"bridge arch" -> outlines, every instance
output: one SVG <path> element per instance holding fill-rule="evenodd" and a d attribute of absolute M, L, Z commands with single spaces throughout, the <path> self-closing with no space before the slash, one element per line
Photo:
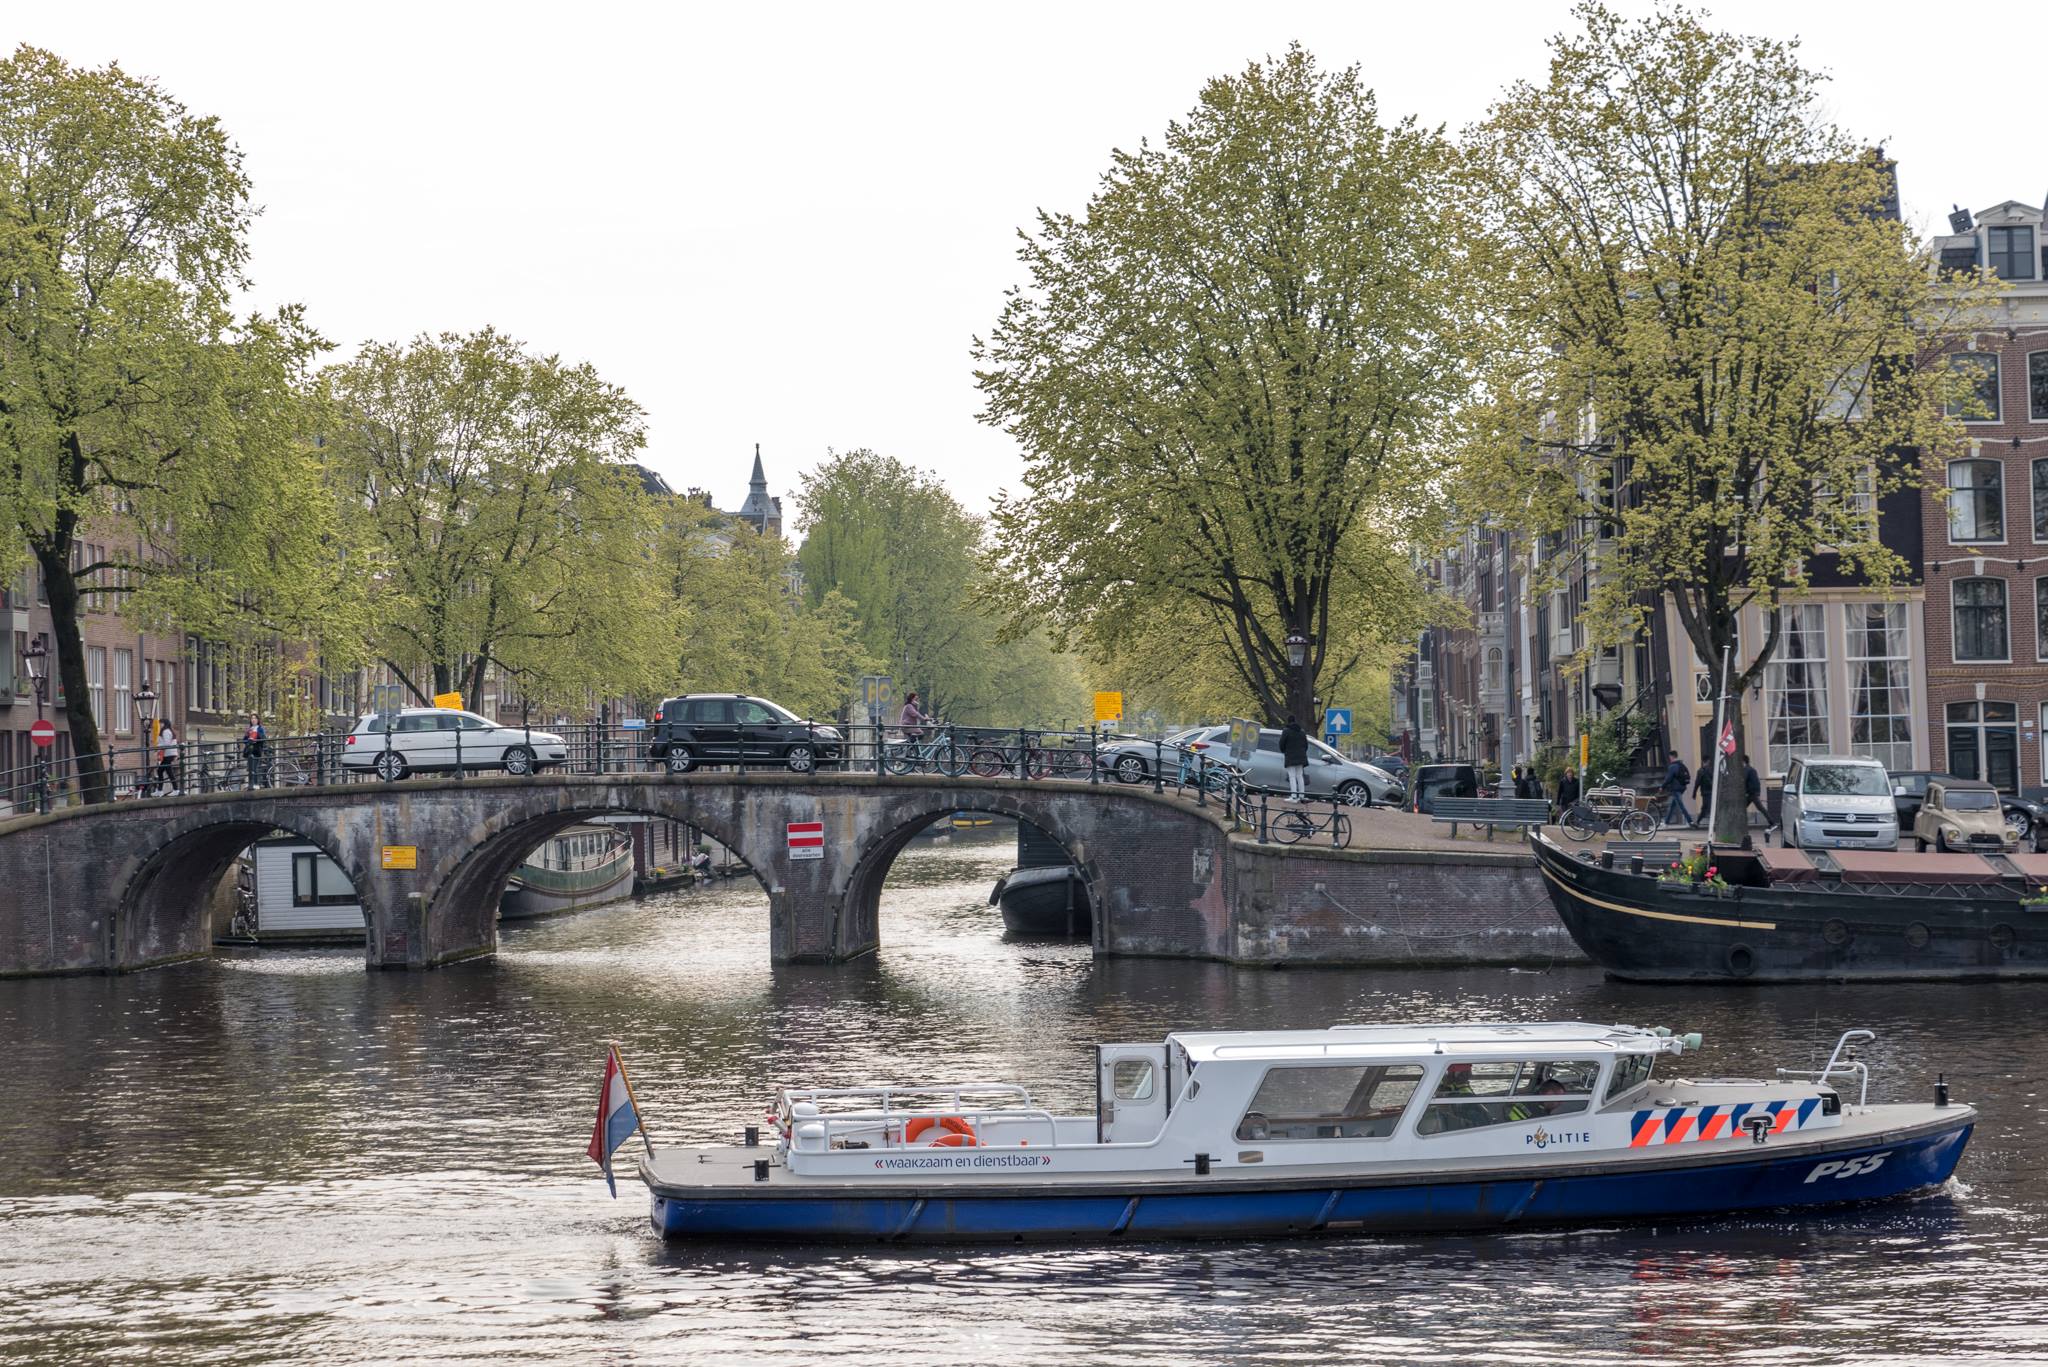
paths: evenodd
<path fill-rule="evenodd" d="M 110 968 L 163 963 L 209 953 L 212 935 L 208 897 L 244 849 L 279 830 L 313 845 L 337 865 L 350 880 L 364 914 L 366 935 L 374 942 L 378 918 L 371 881 L 351 847 L 323 824 L 289 803 L 242 802 L 215 808 L 199 807 L 160 828 L 155 849 L 143 857 L 117 895 L 108 934 L 106 963 Z"/>

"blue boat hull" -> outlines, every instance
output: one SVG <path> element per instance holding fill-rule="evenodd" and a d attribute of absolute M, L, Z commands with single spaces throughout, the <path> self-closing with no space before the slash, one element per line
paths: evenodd
<path fill-rule="evenodd" d="M 654 1191 L 651 1221 L 667 1237 L 740 1241 L 902 1241 L 909 1242 L 1276 1237 L 1312 1233 L 1387 1232 L 1706 1216 L 1889 1199 L 1939 1185 L 1949 1178 L 1968 1141 L 1973 1124 L 1967 1123 L 1837 1149 L 1731 1146 L 1725 1160 L 1633 1171 L 1577 1168 L 1464 1181 L 1354 1181 L 1351 1185 L 1305 1184 L 1299 1178 L 1262 1183 L 1240 1178 L 1109 1193 L 1072 1188 L 975 1191 L 954 1187 L 881 1193 L 812 1194 L 808 1191 Z"/>

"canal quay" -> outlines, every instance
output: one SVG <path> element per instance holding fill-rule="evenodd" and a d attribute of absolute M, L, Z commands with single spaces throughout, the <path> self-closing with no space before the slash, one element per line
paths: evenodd
<path fill-rule="evenodd" d="M 1093 956 L 1085 943 L 1005 941 L 988 890 L 1013 861 L 1013 838 L 991 832 L 907 848 L 882 891 L 880 951 L 847 964 L 772 964 L 767 897 L 746 877 L 506 929 L 497 957 L 426 973 L 365 973 L 359 950 L 232 951 L 148 972 L 0 982 L 10 1104 L 0 1112 L 0 1362 L 52 1362 L 901 1362 L 2016 1362 L 2048 1360 L 2034 1299 L 2048 1268 L 2039 1057 L 2048 1044 L 2035 983 L 1665 989 L 1606 981 L 1592 968 L 1301 969 Z M 1953 1183 L 1909 1201 L 1807 1215 L 1466 1235 L 944 1249 L 666 1246 L 649 1227 L 644 1193 L 623 1175 L 616 1201 L 582 1152 L 605 1039 L 620 1040 L 656 1143 L 717 1141 L 784 1083 L 944 1076 L 1017 1077 L 1056 1110 L 1092 1107 L 1091 1045 L 1183 1028 L 1548 1019 L 1639 1022 L 1705 1032 L 1704 1069 L 1746 1076 L 1819 1061 L 1841 1028 L 1870 1026 L 1873 1099 L 1924 1099 L 1938 1070 L 1983 1117 Z"/>

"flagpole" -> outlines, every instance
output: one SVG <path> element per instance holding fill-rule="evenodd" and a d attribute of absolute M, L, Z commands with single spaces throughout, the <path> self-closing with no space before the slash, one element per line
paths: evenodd
<path fill-rule="evenodd" d="M 649 1159 L 653 1159 L 654 1155 L 645 1120 L 645 1113 L 638 1102 L 616 1041 L 608 1041 L 608 1046 L 619 1067 L 620 1075 L 633 1105 L 638 1123 L 636 1127 L 642 1139 L 644 1148 Z"/>
<path fill-rule="evenodd" d="M 1712 745 L 1714 764 L 1713 782 L 1710 786 L 1709 811 L 1706 822 L 1707 848 L 1711 852 L 1715 839 L 1715 817 L 1718 811 L 1718 791 L 1722 778 L 1724 760 L 1733 759 L 1722 750 L 1724 715 L 1728 700 L 1728 682 L 1731 648 L 1724 647 L 1721 669 L 1721 686 L 1717 700 Z"/>

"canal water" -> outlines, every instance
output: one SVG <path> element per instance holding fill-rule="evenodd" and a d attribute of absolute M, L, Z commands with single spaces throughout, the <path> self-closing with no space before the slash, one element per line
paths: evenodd
<path fill-rule="evenodd" d="M 1797 1363 L 2048 1362 L 2048 1190 L 2042 1080 L 2048 986 L 2014 985 L 1657 989 L 1610 984 L 1588 969 L 1387 973 L 1253 970 L 1166 961 L 1095 962 L 1077 945 L 1005 943 L 986 894 L 1012 847 L 994 838 L 906 852 L 884 897 L 881 954 L 853 966 L 770 970 L 765 900 L 750 881 L 679 893 L 510 930 L 497 961 L 427 974 L 366 975 L 357 951 L 239 953 L 139 976 L 0 982 L 0 1362 L 150 1362 L 973 1363 Z M 1154 1039 L 1169 1028 L 1471 1018 L 1584 1019 L 1703 1029 L 1710 1048 L 1699 1067 L 1740 1075 L 1820 1058 L 1841 1027 L 1867 1024 L 1883 1036 L 1870 1054 L 1878 1096 L 1929 1096 L 1937 1068 L 1985 1114 L 1955 1183 L 1920 1200 L 1802 1220 L 1758 1218 L 1492 1236 L 942 1250 L 693 1248 L 653 1239 L 641 1190 L 623 1181 L 616 1201 L 584 1155 L 605 1039 L 620 1040 L 657 1140 L 717 1140 L 757 1117 L 777 1083 L 966 1076 L 1021 1079 L 1057 1108 L 1092 1105 L 1091 1042 Z"/>

